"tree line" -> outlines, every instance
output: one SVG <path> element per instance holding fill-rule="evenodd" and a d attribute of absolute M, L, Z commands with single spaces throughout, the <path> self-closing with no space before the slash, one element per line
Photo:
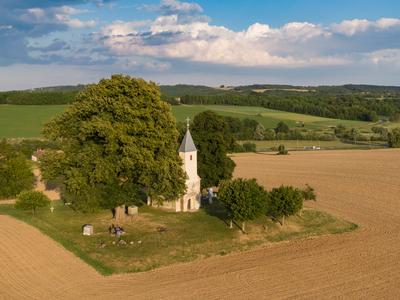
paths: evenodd
<path fill-rule="evenodd" d="M 9 92 L 0 92 L 0 104 L 26 105 L 58 105 L 69 104 L 73 102 L 78 92 L 79 91 L 11 91 Z"/>
<path fill-rule="evenodd" d="M 217 199 L 226 209 L 230 223 L 232 229 L 234 221 L 240 223 L 241 231 L 246 232 L 246 222 L 257 218 L 263 215 L 270 217 L 275 221 L 279 222 L 283 226 L 285 222 L 285 218 L 296 214 L 300 214 L 303 208 L 303 204 L 305 200 L 316 200 L 316 195 L 313 188 L 306 184 L 306 189 L 301 189 L 290 186 L 281 186 L 270 191 L 266 191 L 263 186 L 259 185 L 255 179 L 248 179 L 239 178 L 231 180 L 225 180 L 221 182 L 220 189 Z"/>
<path fill-rule="evenodd" d="M 253 106 L 257 106 L 272 109 L 330 118 L 367 121 L 377 121 L 381 115 L 389 118 L 398 118 L 398 114 L 400 110 L 400 96 L 396 97 L 373 98 L 369 95 L 334 95 L 321 92 L 299 94 L 299 93 L 275 91 L 273 92 L 259 94 L 254 92 L 247 94 L 228 93 L 224 95 L 186 95 L 181 97 L 181 103 L 188 104 L 198 104 L 207 105 L 211 104 L 224 105 Z"/>

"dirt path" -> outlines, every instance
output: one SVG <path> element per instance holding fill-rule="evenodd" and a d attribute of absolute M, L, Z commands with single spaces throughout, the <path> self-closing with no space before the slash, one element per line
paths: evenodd
<path fill-rule="evenodd" d="M 262 249 L 220 257 L 215 257 L 186 264 L 172 266 L 145 273 L 101 277 L 90 268 L 34 228 L 5 216 L 0 216 L 0 298 L 31 299 L 59 298 L 76 299 L 96 298 L 105 299 L 117 298 L 154 299 L 199 299 L 268 298 L 272 299 L 293 298 L 315 299 L 328 298 L 349 298 L 353 299 L 378 298 L 395 299 L 400 297 L 400 151 L 378 150 L 374 151 L 349 151 L 297 152 L 287 156 L 279 156 L 259 154 L 248 154 L 238 155 L 234 158 L 237 163 L 236 176 L 255 177 L 269 188 L 282 184 L 302 185 L 308 183 L 317 189 L 319 200 L 313 206 L 359 224 L 361 228 L 355 232 L 278 244 Z"/>

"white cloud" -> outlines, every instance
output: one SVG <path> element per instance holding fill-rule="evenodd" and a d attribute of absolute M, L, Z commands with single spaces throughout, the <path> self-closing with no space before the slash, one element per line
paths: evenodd
<path fill-rule="evenodd" d="M 0 30 L 9 30 L 13 29 L 13 26 L 11 25 L 0 25 Z"/>
<path fill-rule="evenodd" d="M 373 62 L 376 65 L 387 65 L 394 66 L 392 65 L 400 66 L 400 49 L 384 49 L 376 51 L 375 51 L 368 54 L 367 57 L 368 60 Z"/>
<path fill-rule="evenodd" d="M 366 32 L 369 30 L 388 30 L 394 27 L 400 28 L 400 19 L 390 18 L 382 18 L 376 21 L 370 21 L 365 19 L 361 19 L 345 20 L 338 24 L 332 25 L 332 32 L 343 34 L 347 36 L 352 36 L 356 34 Z"/>
<path fill-rule="evenodd" d="M 70 16 L 80 14 L 86 12 L 85 10 L 80 10 L 72 7 L 66 6 L 59 6 L 61 7 L 41 8 L 31 8 L 27 9 L 20 17 L 21 21 L 32 24 L 37 24 L 60 25 L 64 25 L 71 28 L 93 28 L 97 23 L 93 20 L 84 21 L 77 18 L 73 18 Z"/>
<path fill-rule="evenodd" d="M 166 15 L 177 14 L 191 14 L 189 15 L 199 14 L 203 12 L 202 8 L 199 4 L 195 3 L 183 2 L 175 0 L 162 0 L 160 4 L 158 5 L 143 5 L 142 7 L 147 10 L 158 12 L 159 12 Z"/>
<path fill-rule="evenodd" d="M 317 24 L 295 22 L 286 24 L 280 28 L 272 28 L 266 24 L 255 23 L 243 31 L 234 31 L 222 26 L 211 25 L 207 20 L 195 18 L 190 22 L 181 20 L 178 14 L 172 14 L 158 17 L 151 22 L 147 21 L 147 28 L 138 28 L 136 22 L 116 22 L 103 28 L 95 35 L 96 41 L 104 46 L 114 54 L 123 56 L 140 55 L 155 58 L 180 59 L 188 61 L 250 67 L 269 67 L 273 66 L 296 67 L 311 65 L 326 65 L 345 64 L 348 60 L 332 55 L 325 55 L 310 56 L 302 51 L 292 51 L 299 45 L 303 45 L 318 38 L 327 38 L 331 34 Z"/>

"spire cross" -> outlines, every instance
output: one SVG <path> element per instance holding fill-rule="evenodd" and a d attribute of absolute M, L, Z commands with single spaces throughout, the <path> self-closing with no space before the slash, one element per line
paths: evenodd
<path fill-rule="evenodd" d="M 186 118 L 187 125 L 187 129 L 189 129 L 190 123 L 190 118 Z"/>

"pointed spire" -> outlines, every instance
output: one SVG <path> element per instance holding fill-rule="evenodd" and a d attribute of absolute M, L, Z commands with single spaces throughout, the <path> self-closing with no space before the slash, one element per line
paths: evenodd
<path fill-rule="evenodd" d="M 187 128 L 186 132 L 179 149 L 179 152 L 188 152 L 197 151 L 197 150 L 194 143 L 189 129 L 189 125 L 190 119 L 188 118 L 186 119 L 187 123 Z"/>

